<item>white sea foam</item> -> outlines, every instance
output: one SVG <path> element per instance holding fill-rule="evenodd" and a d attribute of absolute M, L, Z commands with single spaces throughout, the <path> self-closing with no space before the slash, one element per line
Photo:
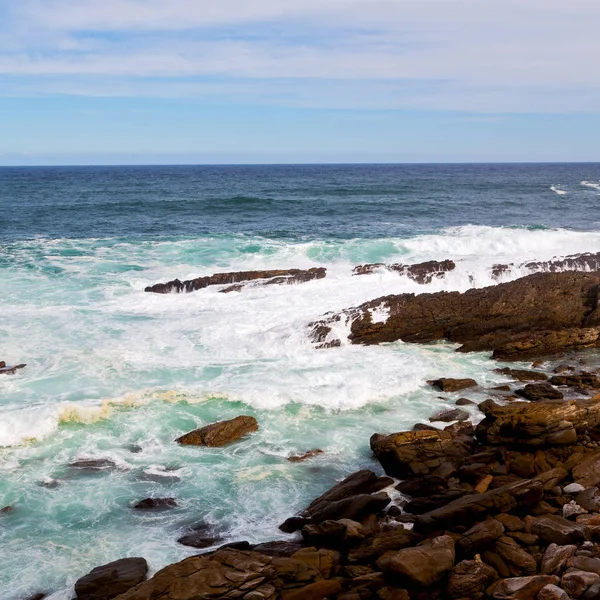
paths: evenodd
<path fill-rule="evenodd" d="M 564 190 L 560 189 L 560 187 L 554 185 L 549 188 L 557 194 L 560 195 L 566 195 L 568 192 Z"/>
<path fill-rule="evenodd" d="M 598 190 L 600 191 L 600 182 L 582 181 L 581 184 L 582 186 L 587 187 Z"/>

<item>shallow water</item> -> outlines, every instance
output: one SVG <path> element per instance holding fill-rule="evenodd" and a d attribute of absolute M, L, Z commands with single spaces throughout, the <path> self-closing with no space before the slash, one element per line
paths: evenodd
<path fill-rule="evenodd" d="M 87 169 L 0 169 L 0 307 L 0 359 L 28 366 L 13 376 L 0 376 L 0 506 L 13 505 L 15 510 L 0 516 L 0 596 L 12 600 L 43 589 L 68 598 L 71 583 L 95 566 L 125 556 L 145 556 L 154 570 L 197 551 L 175 543 L 188 524 L 203 520 L 214 525 L 226 541 L 282 538 L 276 526 L 340 478 L 361 467 L 376 468 L 367 445 L 372 433 L 401 430 L 453 403 L 459 395 L 441 398 L 425 382 L 438 376 L 473 377 L 484 386 L 502 382 L 486 354 L 456 354 L 451 344 L 414 345 L 400 343 L 316 351 L 307 336 L 307 324 L 322 315 L 391 293 L 458 290 L 495 284 L 489 269 L 495 263 L 515 263 L 503 281 L 525 275 L 521 262 L 600 249 L 597 216 L 599 165 L 463 166 L 412 167 L 266 167 Z M 221 294 L 218 287 L 180 295 L 155 295 L 142 292 L 148 284 L 232 270 L 326 266 L 328 278 L 294 286 L 247 287 L 242 293 Z M 255 415 L 261 430 L 239 443 L 223 449 L 180 447 L 172 440 L 194 427 L 240 414 Z M 454 258 L 457 269 L 425 287 L 391 272 L 352 277 L 352 266 L 368 262 L 414 262 Z M 139 515 L 130 505 L 147 496 L 176 497 L 177 509 Z M 72 460 L 89 457 L 111 459 L 117 467 L 102 473 L 83 473 L 67 466 Z M 288 463 L 287 456 L 321 447 L 325 453 L 304 463 Z M 482 401 L 482 391 L 467 396 Z"/>

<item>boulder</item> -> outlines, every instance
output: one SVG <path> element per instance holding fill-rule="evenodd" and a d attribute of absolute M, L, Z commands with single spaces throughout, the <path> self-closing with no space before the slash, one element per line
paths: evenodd
<path fill-rule="evenodd" d="M 521 382 L 530 381 L 544 381 L 548 379 L 548 376 L 543 372 L 520 369 L 512 369 L 507 367 L 495 369 L 496 373 L 502 374 L 513 379 Z"/>
<path fill-rule="evenodd" d="M 510 537 L 502 536 L 495 542 L 495 551 L 503 560 L 510 570 L 512 576 L 522 576 L 533 575 L 537 573 L 537 564 L 535 560 L 530 554 L 520 547 L 518 543 Z"/>
<path fill-rule="evenodd" d="M 147 498 L 140 501 L 133 506 L 134 509 L 139 510 L 165 510 L 174 508 L 178 506 L 174 498 Z"/>
<path fill-rule="evenodd" d="M 559 587 L 552 584 L 550 584 L 541 589 L 537 597 L 537 600 L 570 600 L 570 599 L 567 593 Z"/>
<path fill-rule="evenodd" d="M 477 382 L 475 380 L 467 378 L 462 379 L 442 378 L 440 379 L 428 381 L 429 384 L 435 388 L 443 392 L 454 392 L 477 386 Z"/>
<path fill-rule="evenodd" d="M 458 439 L 449 432 L 445 431 L 413 431 L 387 435 L 375 434 L 371 437 L 370 444 L 375 455 L 388 475 L 404 479 L 426 475 L 432 473 L 444 463 L 457 464 L 470 453 L 470 446 L 463 439 Z"/>
<path fill-rule="evenodd" d="M 546 549 L 543 556 L 540 568 L 541 574 L 557 574 L 565 568 L 570 558 L 574 556 L 578 546 L 572 545 L 565 545 L 561 546 L 555 543 L 550 543 Z"/>
<path fill-rule="evenodd" d="M 600 485 L 600 450 L 584 458 L 573 470 L 573 478 L 575 482 L 581 485 L 585 488 L 590 488 Z"/>
<path fill-rule="evenodd" d="M 237 284 L 257 280 L 270 280 L 270 283 L 285 284 L 299 283 L 324 278 L 326 274 L 326 269 L 321 267 L 304 270 L 297 269 L 252 271 L 221 273 L 189 280 L 181 281 L 177 279 L 164 283 L 160 283 L 146 287 L 144 291 L 163 294 L 174 293 L 186 293 L 191 292 L 215 285 L 226 285 Z"/>
<path fill-rule="evenodd" d="M 386 270 L 396 272 L 400 275 L 404 275 L 420 284 L 429 284 L 434 278 L 440 278 L 444 277 L 445 273 L 454 270 L 456 265 L 452 260 L 445 260 L 443 261 L 430 261 L 411 265 L 375 263 L 356 266 L 353 270 L 353 275 L 365 275 L 374 273 L 380 270 Z"/>
<path fill-rule="evenodd" d="M 554 543 L 558 545 L 568 545 L 580 543 L 590 539 L 590 531 L 588 527 L 583 525 L 579 525 L 557 515 L 545 515 L 533 520 L 531 526 L 531 533 L 535 534 L 548 543 Z"/>
<path fill-rule="evenodd" d="M 427 541 L 416 547 L 408 548 L 384 555 L 377 562 L 378 567 L 385 573 L 404 579 L 414 585 L 428 587 L 438 582 L 453 568 L 455 557 L 454 542 L 450 536 L 445 535 Z"/>
<path fill-rule="evenodd" d="M 461 599 L 468 598 L 472 600 L 478 600 L 484 597 L 485 590 L 491 582 L 499 577 L 494 569 L 482 562 L 477 560 L 464 560 L 457 564 L 450 575 L 447 588 L 448 597 L 455 599 Z"/>
<path fill-rule="evenodd" d="M 430 422 L 441 421 L 441 422 L 464 421 L 469 419 L 470 415 L 467 411 L 460 409 L 450 409 L 441 411 L 429 418 Z"/>
<path fill-rule="evenodd" d="M 92 473 L 100 471 L 112 470 L 117 468 L 117 466 L 111 459 L 81 459 L 69 463 L 69 468 L 80 470 L 84 472 Z"/>
<path fill-rule="evenodd" d="M 384 491 L 376 494 L 361 494 L 329 503 L 318 510 L 311 512 L 310 517 L 312 523 L 317 524 L 327 520 L 335 520 L 344 519 L 359 520 L 369 514 L 376 514 L 382 511 L 390 502 L 390 498 Z"/>
<path fill-rule="evenodd" d="M 254 417 L 248 416 L 239 416 L 233 419 L 217 422 L 206 426 L 188 433 L 175 440 L 178 443 L 182 445 L 195 445 L 215 447 L 220 447 L 240 439 L 246 435 L 259 429 L 258 423 Z"/>
<path fill-rule="evenodd" d="M 555 585 L 559 583 L 559 579 L 555 576 L 543 575 L 536 575 L 527 577 L 517 577 L 504 579 L 493 586 L 490 597 L 494 600 L 536 600 L 540 591 L 548 585 Z"/>
<path fill-rule="evenodd" d="M 537 401 L 547 399 L 562 399 L 564 394 L 548 383 L 538 383 L 536 384 L 528 384 L 522 389 L 516 390 L 516 394 L 530 401 Z"/>
<path fill-rule="evenodd" d="M 600 575 L 575 569 L 568 569 L 562 577 L 561 582 L 561 586 L 571 597 L 576 599 L 581 597 L 584 592 L 590 587 L 600 581 Z"/>
<path fill-rule="evenodd" d="M 501 523 L 495 519 L 489 518 L 476 524 L 462 535 L 455 544 L 464 554 L 473 555 L 490 546 L 492 546 L 497 539 L 504 535 L 505 529 Z"/>
<path fill-rule="evenodd" d="M 88 574 L 78 580 L 75 584 L 75 589 L 77 600 L 111 600 L 133 588 L 146 579 L 148 566 L 144 558 L 124 558 L 95 568 Z"/>

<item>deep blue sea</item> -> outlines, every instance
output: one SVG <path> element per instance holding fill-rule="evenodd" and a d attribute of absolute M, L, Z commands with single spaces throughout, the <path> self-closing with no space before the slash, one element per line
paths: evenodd
<path fill-rule="evenodd" d="M 173 166 L 155 167 L 0 168 L 0 360 L 28 365 L 15 375 L 0 375 L 0 505 L 14 508 L 0 515 L 0 599 L 14 600 L 45 590 L 53 600 L 69 600 L 73 582 L 95 566 L 126 556 L 144 556 L 154 570 L 196 552 L 175 542 L 191 523 L 205 521 L 226 541 L 281 539 L 277 525 L 343 476 L 361 467 L 376 468 L 367 445 L 372 433 L 402 430 L 454 403 L 455 397 L 440 398 L 425 383 L 437 376 L 474 377 L 484 385 L 503 382 L 486 354 L 455 354 L 452 344 L 412 345 L 403 343 L 315 350 L 307 335 L 307 324 L 322 315 L 391 293 L 459 290 L 496 284 L 490 269 L 496 263 L 512 264 L 503 281 L 528 274 L 523 262 L 600 249 L 600 164 L 526 165 Z M 143 292 L 146 285 L 226 271 L 326 266 L 327 278 L 293 286 L 250 286 L 239 293 L 221 294 L 215 286 L 189 294 L 157 295 Z M 172 441 L 187 430 L 241 414 L 255 415 L 261 430 L 242 442 L 220 449 L 181 447 Z M 353 266 L 368 262 L 411 263 L 448 258 L 455 260 L 457 269 L 425 286 L 385 269 L 359 278 L 352 275 Z M 147 496 L 176 498 L 177 509 L 141 515 L 130 506 Z M 84 458 L 110 459 L 116 468 L 90 473 L 69 467 L 69 463 Z M 316 447 L 325 452 L 304 463 L 290 463 L 285 458 Z"/>

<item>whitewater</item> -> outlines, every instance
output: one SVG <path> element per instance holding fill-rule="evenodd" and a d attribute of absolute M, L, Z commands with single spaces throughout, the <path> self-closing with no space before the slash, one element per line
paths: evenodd
<path fill-rule="evenodd" d="M 52 592 L 52 600 L 68 599 L 73 582 L 94 567 L 125 556 L 145 556 L 153 571 L 198 551 L 176 544 L 181 531 L 200 520 L 212 525 L 225 542 L 244 539 L 253 543 L 282 537 L 276 526 L 337 480 L 362 467 L 374 468 L 367 441 L 372 433 L 402 430 L 453 404 L 457 397 L 442 398 L 425 383 L 434 377 L 470 377 L 487 386 L 503 383 L 486 353 L 458 354 L 452 344 L 410 345 L 401 342 L 370 347 L 350 345 L 317 351 L 308 336 L 308 325 L 329 311 L 338 311 L 387 294 L 465 290 L 513 280 L 529 273 L 523 263 L 585 252 L 600 252 L 600 227 L 567 227 L 549 223 L 475 223 L 476 200 L 471 199 L 457 225 L 436 226 L 434 214 L 427 229 L 406 216 L 403 222 L 377 201 L 361 231 L 347 225 L 344 206 L 337 208 L 343 235 L 320 222 L 296 222 L 296 207 L 270 205 L 271 217 L 265 217 L 260 203 L 238 202 L 228 208 L 228 231 L 210 221 L 199 234 L 172 230 L 174 219 L 164 222 L 161 236 L 124 230 L 144 227 L 144 209 L 134 206 L 120 219 L 127 224 L 110 236 L 102 219 L 88 222 L 88 235 L 80 235 L 80 222 L 54 230 L 44 220 L 78 209 L 68 202 L 38 215 L 37 235 L 26 237 L 23 216 L 8 215 L 0 244 L 0 360 L 28 365 L 14 375 L 0 375 L 0 505 L 15 508 L 0 518 L 0 597 L 10 599 L 41 591 Z M 221 294 L 218 285 L 188 294 L 149 294 L 144 287 L 177 277 L 182 280 L 219 272 L 326 266 L 327 278 L 297 285 L 249 286 L 239 293 Z M 241 443 L 220 449 L 181 447 L 172 441 L 193 428 L 241 414 L 256 416 L 261 429 Z M 375 262 L 408 264 L 445 259 L 455 260 L 456 269 L 424 286 L 384 269 L 360 277 L 351 273 L 356 265 Z M 141 515 L 129 507 L 147 496 L 177 498 L 177 509 Z M 68 464 L 84 458 L 111 459 L 116 468 L 85 474 Z M 285 458 L 317 447 L 325 452 L 304 463 L 290 463 Z M 560 199 L 549 191 L 546 175 L 538 197 L 550 207 Z M 248 226 L 248 221 L 272 219 L 269 231 Z M 580 185 L 586 195 L 579 199 L 589 216 L 592 191 Z M 511 265 L 498 280 L 491 275 L 495 264 Z M 570 178 L 575 182 L 594 179 L 586 172 Z M 468 397 L 476 401 L 487 398 L 477 391 Z M 456 197 L 453 211 L 467 200 Z M 186 221 L 185 209 L 176 221 Z M 89 210 L 78 218 L 90 219 Z"/>

